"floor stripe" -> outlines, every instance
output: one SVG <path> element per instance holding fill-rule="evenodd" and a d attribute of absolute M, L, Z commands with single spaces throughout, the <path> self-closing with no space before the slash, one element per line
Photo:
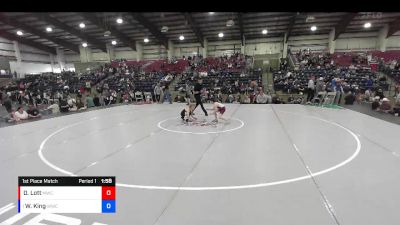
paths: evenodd
<path fill-rule="evenodd" d="M 1 208 L 0 209 L 0 215 L 1 215 L 10 210 L 14 208 L 15 208 L 15 207 L 14 203 L 11 203 Z"/>
<path fill-rule="evenodd" d="M 1 225 L 11 225 L 15 223 L 25 217 L 29 215 L 31 213 L 19 213 L 17 214 L 16 214 L 12 217 L 1 223 L 0 224 Z"/>
<path fill-rule="evenodd" d="M 277 119 L 288 139 L 292 144 L 297 154 L 307 173 L 310 177 L 315 186 L 315 187 L 323 201 L 323 203 L 325 207 L 332 219 L 335 223 L 336 225 L 340 225 L 340 224 L 335 211 L 333 207 L 328 200 L 326 196 L 323 192 L 320 186 L 317 182 L 311 170 L 307 164 L 303 156 L 298 148 L 295 144 L 293 140 L 285 126 L 273 107 L 271 106 L 272 109 Z"/>

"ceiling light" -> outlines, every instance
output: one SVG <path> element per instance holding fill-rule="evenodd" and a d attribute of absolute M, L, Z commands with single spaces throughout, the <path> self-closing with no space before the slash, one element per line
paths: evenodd
<path fill-rule="evenodd" d="M 112 43 L 112 45 L 116 45 L 118 43 L 114 40 L 110 43 Z"/>
<path fill-rule="evenodd" d="M 146 37 L 144 40 L 145 43 L 148 43 L 149 41 L 148 37 L 147 39 Z"/>
<path fill-rule="evenodd" d="M 368 22 L 364 24 L 364 28 L 370 28 L 371 27 L 371 23 Z"/>
<path fill-rule="evenodd" d="M 85 28 L 85 24 L 84 23 L 80 23 L 79 26 L 81 28 Z"/>
<path fill-rule="evenodd" d="M 262 34 L 267 34 L 268 31 L 265 29 L 263 31 L 262 29 Z"/>
<path fill-rule="evenodd" d="M 235 26 L 233 25 L 235 24 L 233 20 L 228 20 L 226 24 L 227 27 Z"/>
<path fill-rule="evenodd" d="M 46 30 L 48 32 L 52 32 L 54 30 L 50 27 L 47 27 Z"/>
<path fill-rule="evenodd" d="M 111 35 L 111 32 L 107 30 L 107 31 L 104 32 L 104 36 L 107 37 Z"/>
<path fill-rule="evenodd" d="M 224 35 L 222 32 L 218 34 L 218 37 L 222 38 Z"/>
<path fill-rule="evenodd" d="M 306 18 L 306 22 L 314 21 L 315 19 L 315 17 L 313 16 L 309 16 Z"/>
<path fill-rule="evenodd" d="M 311 31 L 316 31 L 317 29 L 317 27 L 315 26 L 311 26 Z"/>
<path fill-rule="evenodd" d="M 209 12 L 210 15 L 214 15 L 215 12 Z"/>
<path fill-rule="evenodd" d="M 120 18 L 119 18 L 115 21 L 119 24 L 122 24 L 123 22 L 124 21 Z"/>
<path fill-rule="evenodd" d="M 17 31 L 17 35 L 22 36 L 23 34 L 23 32 L 21 31 Z"/>
<path fill-rule="evenodd" d="M 83 42 L 85 43 L 82 43 L 83 48 L 84 47 L 87 47 L 87 43 Z"/>
<path fill-rule="evenodd" d="M 168 32 L 168 28 L 169 30 L 168 26 L 164 26 L 161 28 L 161 32 L 164 33 Z"/>
<path fill-rule="evenodd" d="M 179 35 L 179 40 L 184 40 L 184 36 L 182 34 L 180 37 Z"/>

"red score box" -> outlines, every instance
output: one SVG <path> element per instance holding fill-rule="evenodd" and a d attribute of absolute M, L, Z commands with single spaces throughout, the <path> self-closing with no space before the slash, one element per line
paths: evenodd
<path fill-rule="evenodd" d="M 116 197 L 115 189 L 116 191 L 115 186 L 102 186 L 102 200 L 116 200 L 115 195 Z"/>

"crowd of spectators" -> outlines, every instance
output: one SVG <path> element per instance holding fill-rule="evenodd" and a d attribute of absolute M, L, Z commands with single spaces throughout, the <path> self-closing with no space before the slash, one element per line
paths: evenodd
<path fill-rule="evenodd" d="M 296 94 L 307 94 L 306 103 L 311 103 L 315 98 L 319 99 L 318 92 L 336 92 L 334 103 L 339 104 L 344 97 L 350 93 L 350 96 L 363 94 L 366 90 L 375 91 L 380 89 L 387 90 L 388 84 L 385 76 L 380 76 L 370 68 L 364 66 L 366 58 L 365 55 L 359 54 L 353 55 L 349 53 L 347 56 L 351 56 L 353 60 L 349 66 L 343 66 L 335 61 L 331 54 L 324 52 L 313 52 L 308 49 L 302 50 L 295 54 L 296 58 L 300 65 L 298 70 L 281 70 L 273 72 L 275 90 L 285 93 Z"/>
<path fill-rule="evenodd" d="M 174 89 L 181 92 L 192 94 L 194 80 L 200 77 L 204 80 L 204 93 L 202 97 L 204 102 L 211 102 L 216 96 L 221 102 L 240 103 L 271 103 L 275 100 L 268 92 L 264 93 L 262 85 L 262 75 L 261 70 L 251 70 L 253 58 L 237 53 L 230 56 L 213 57 L 204 58 L 200 55 L 179 58 L 173 58 L 169 60 L 147 61 L 139 61 L 117 60 L 94 71 L 89 71 L 84 74 L 78 74 L 74 72 L 64 72 L 57 74 L 28 75 L 22 79 L 15 79 L 0 89 L 0 104 L 4 106 L 8 113 L 7 121 L 19 121 L 39 117 L 43 115 L 79 111 L 98 106 L 104 106 L 121 103 L 127 103 L 140 101 L 149 103 L 154 102 L 163 103 L 165 99 L 169 102 L 178 101 L 184 101 L 188 98 L 179 95 L 173 99 L 170 90 L 170 84 L 177 76 L 181 80 Z"/>
<path fill-rule="evenodd" d="M 189 67 L 185 72 L 180 75 L 175 90 L 181 93 L 175 99 L 175 101 L 183 101 L 189 97 L 192 93 L 194 84 L 196 79 L 202 78 L 203 82 L 203 86 L 205 90 L 203 95 L 203 101 L 211 103 L 216 96 L 221 102 L 232 103 L 257 103 L 256 96 L 261 95 L 260 88 L 262 89 L 262 70 L 252 70 L 253 58 L 239 53 L 236 53 L 230 56 L 224 55 L 226 56 L 203 58 L 202 56 L 188 57 Z M 263 102 L 264 95 L 263 97 L 259 97 L 259 102 Z"/>

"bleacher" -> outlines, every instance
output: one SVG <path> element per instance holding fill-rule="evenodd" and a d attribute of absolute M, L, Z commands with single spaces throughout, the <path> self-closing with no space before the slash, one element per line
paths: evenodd
<path fill-rule="evenodd" d="M 372 57 L 377 57 L 378 59 L 382 59 L 386 62 L 388 62 L 394 60 L 400 61 L 400 51 L 398 50 L 391 50 L 383 52 L 379 51 L 371 51 Z"/>
<path fill-rule="evenodd" d="M 318 69 L 314 68 L 310 69 L 304 69 L 300 71 L 292 71 L 292 75 L 289 77 L 287 77 L 287 71 L 273 71 L 274 85 L 275 91 L 281 91 L 285 93 L 298 93 L 302 91 L 306 90 L 308 82 L 310 76 L 315 76 L 317 80 L 320 76 L 325 80 L 323 80 L 327 85 L 328 90 L 329 88 L 329 84 L 334 77 L 340 78 L 344 82 L 342 87 L 346 90 L 364 90 L 368 88 L 373 89 L 380 88 L 384 90 L 388 90 L 388 84 L 385 82 L 379 80 L 377 74 L 368 69 L 361 69 L 351 70 L 347 68 L 335 69 Z M 372 79 L 374 85 L 370 87 L 367 83 L 368 78 Z"/>
<path fill-rule="evenodd" d="M 234 72 L 209 73 L 207 76 L 202 76 L 203 82 L 203 87 L 209 90 L 220 90 L 222 94 L 235 94 L 240 92 L 251 91 L 255 90 L 251 86 L 251 82 L 255 81 L 258 87 L 262 86 L 262 71 L 253 71 L 249 74 Z M 179 81 L 175 87 L 175 91 L 185 91 L 186 83 L 193 85 L 193 74 L 185 76 Z"/>
<path fill-rule="evenodd" d="M 127 69 L 133 69 L 138 72 L 143 72 L 147 73 L 154 72 L 167 72 L 180 73 L 184 71 L 188 65 L 188 61 L 183 59 L 180 59 L 170 63 L 168 60 L 162 59 L 158 60 L 142 60 L 138 61 L 132 60 L 114 61 L 110 64 L 114 68 L 125 67 L 125 65 Z"/>
<path fill-rule="evenodd" d="M 173 79 L 175 74 L 170 74 L 171 79 L 167 80 L 165 74 L 160 72 L 155 73 L 137 74 L 134 75 L 130 74 L 116 74 L 108 79 L 103 81 L 101 85 L 103 88 L 108 86 L 108 89 L 117 91 L 118 92 L 123 92 L 133 90 L 131 91 L 149 92 L 153 92 L 154 87 L 157 83 L 162 82 L 165 84 L 170 83 Z"/>
<path fill-rule="evenodd" d="M 80 76 L 72 72 L 65 72 L 60 74 L 52 74 L 52 73 L 36 75 L 27 75 L 23 78 L 17 81 L 20 85 L 21 83 L 25 86 L 26 90 L 35 92 L 36 91 L 41 91 L 39 92 L 48 91 L 52 93 L 59 91 L 63 91 L 65 86 L 67 86 L 70 93 L 77 93 L 80 88 L 85 86 L 87 81 L 90 81 L 91 85 L 95 85 L 107 77 L 110 74 L 108 73 L 93 72 L 88 74 L 84 74 Z"/>

